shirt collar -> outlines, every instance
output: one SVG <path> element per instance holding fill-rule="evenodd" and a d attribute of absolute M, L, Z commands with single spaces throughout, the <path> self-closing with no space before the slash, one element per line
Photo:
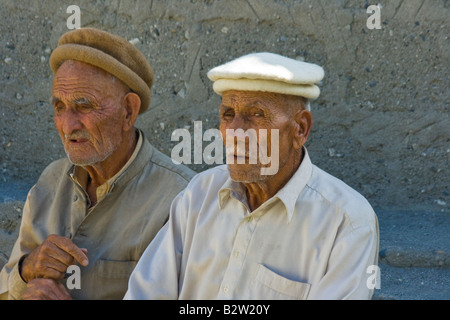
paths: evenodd
<path fill-rule="evenodd" d="M 219 191 L 218 193 L 219 203 L 219 209 L 223 209 L 226 203 L 231 197 L 239 201 L 244 204 L 247 208 L 249 210 L 245 193 L 246 192 L 244 187 L 241 183 L 234 181 L 229 177 L 228 178 L 225 183 Z"/>
<path fill-rule="evenodd" d="M 297 199 L 311 177 L 312 169 L 312 163 L 306 148 L 303 148 L 304 154 L 302 162 L 297 170 L 285 186 L 278 191 L 274 196 L 261 206 L 262 207 L 278 198 L 284 205 L 286 210 L 288 221 L 290 222 L 293 216 Z M 219 199 L 219 208 L 222 209 L 230 198 L 234 198 L 244 204 L 248 208 L 245 189 L 241 183 L 232 180 L 229 177 L 225 183 L 219 191 L 218 195 Z"/>
<path fill-rule="evenodd" d="M 275 196 L 283 202 L 286 208 L 287 214 L 290 222 L 292 218 L 294 213 L 296 203 L 298 199 L 300 194 L 303 190 L 309 181 L 311 176 L 312 170 L 312 164 L 308 153 L 305 147 L 303 148 L 304 156 L 301 164 L 297 170 L 291 178 L 283 188 L 279 190 Z"/>
<path fill-rule="evenodd" d="M 127 162 L 116 174 L 103 184 L 97 188 L 96 192 L 97 194 L 97 203 L 107 194 L 112 191 L 116 182 L 121 176 L 130 166 L 136 158 L 142 146 L 143 142 L 143 135 L 141 131 L 137 129 L 138 135 L 138 140 L 135 149 Z M 78 183 L 85 191 L 87 189 L 88 177 L 88 173 L 83 167 L 79 166 L 73 165 L 70 169 L 68 173 L 74 182 Z"/>

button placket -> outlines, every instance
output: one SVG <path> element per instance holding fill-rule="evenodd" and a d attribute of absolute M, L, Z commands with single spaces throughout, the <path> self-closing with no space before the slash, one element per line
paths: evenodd
<path fill-rule="evenodd" d="M 251 216 L 248 216 L 241 220 L 241 222 L 238 227 L 232 248 L 230 252 L 230 256 L 227 268 L 222 282 L 220 295 L 224 295 L 229 298 L 235 290 L 235 288 L 239 282 L 239 278 L 242 272 L 246 256 L 256 225 L 257 219 Z"/>

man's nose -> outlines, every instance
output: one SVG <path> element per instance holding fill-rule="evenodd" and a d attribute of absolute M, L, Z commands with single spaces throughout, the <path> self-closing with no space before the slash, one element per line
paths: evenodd
<path fill-rule="evenodd" d="M 83 127 L 82 123 L 79 117 L 78 113 L 72 110 L 68 110 L 64 113 L 63 117 L 62 122 L 62 129 L 64 134 L 71 134 L 82 129 Z"/>
<path fill-rule="evenodd" d="M 228 129 L 232 129 L 235 130 L 239 129 L 243 129 L 244 131 L 248 129 L 248 121 L 243 116 L 239 115 L 235 115 L 235 116 Z"/>

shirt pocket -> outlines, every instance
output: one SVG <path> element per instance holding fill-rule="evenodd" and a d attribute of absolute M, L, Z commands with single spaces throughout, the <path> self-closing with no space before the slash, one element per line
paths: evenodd
<path fill-rule="evenodd" d="M 96 290 L 96 299 L 122 299 L 126 292 L 128 287 L 128 280 L 138 261 L 123 261 L 105 260 L 101 259 L 95 262 L 95 272 L 99 287 Z"/>
<path fill-rule="evenodd" d="M 284 277 L 272 271 L 260 263 L 257 268 L 256 283 L 258 295 L 262 296 L 258 299 L 263 299 L 304 300 L 306 299 L 309 293 L 311 285 L 310 284 L 291 280 Z"/>

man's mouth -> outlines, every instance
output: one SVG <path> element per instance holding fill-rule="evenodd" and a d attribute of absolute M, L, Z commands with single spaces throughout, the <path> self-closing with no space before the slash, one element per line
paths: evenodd
<path fill-rule="evenodd" d="M 80 133 L 68 134 L 67 134 L 64 136 L 65 140 L 66 143 L 72 146 L 77 146 L 81 145 L 90 141 L 88 136 L 87 135 L 87 134 L 79 132 Z"/>
<path fill-rule="evenodd" d="M 256 163 L 256 158 L 255 157 L 250 157 L 250 156 L 249 152 L 242 153 L 236 152 L 238 153 L 234 153 L 230 156 L 232 156 L 233 162 L 235 164 L 254 164 Z"/>
<path fill-rule="evenodd" d="M 234 157 L 241 158 L 247 158 L 249 157 L 249 153 L 248 151 L 240 150 L 236 150 L 238 151 L 233 153 Z"/>
<path fill-rule="evenodd" d="M 90 140 L 83 138 L 80 139 L 69 139 L 68 141 L 71 143 L 84 143 Z"/>
<path fill-rule="evenodd" d="M 83 138 L 72 138 L 70 139 L 66 139 L 66 144 L 71 147 L 80 147 L 89 142 L 89 139 Z"/>

